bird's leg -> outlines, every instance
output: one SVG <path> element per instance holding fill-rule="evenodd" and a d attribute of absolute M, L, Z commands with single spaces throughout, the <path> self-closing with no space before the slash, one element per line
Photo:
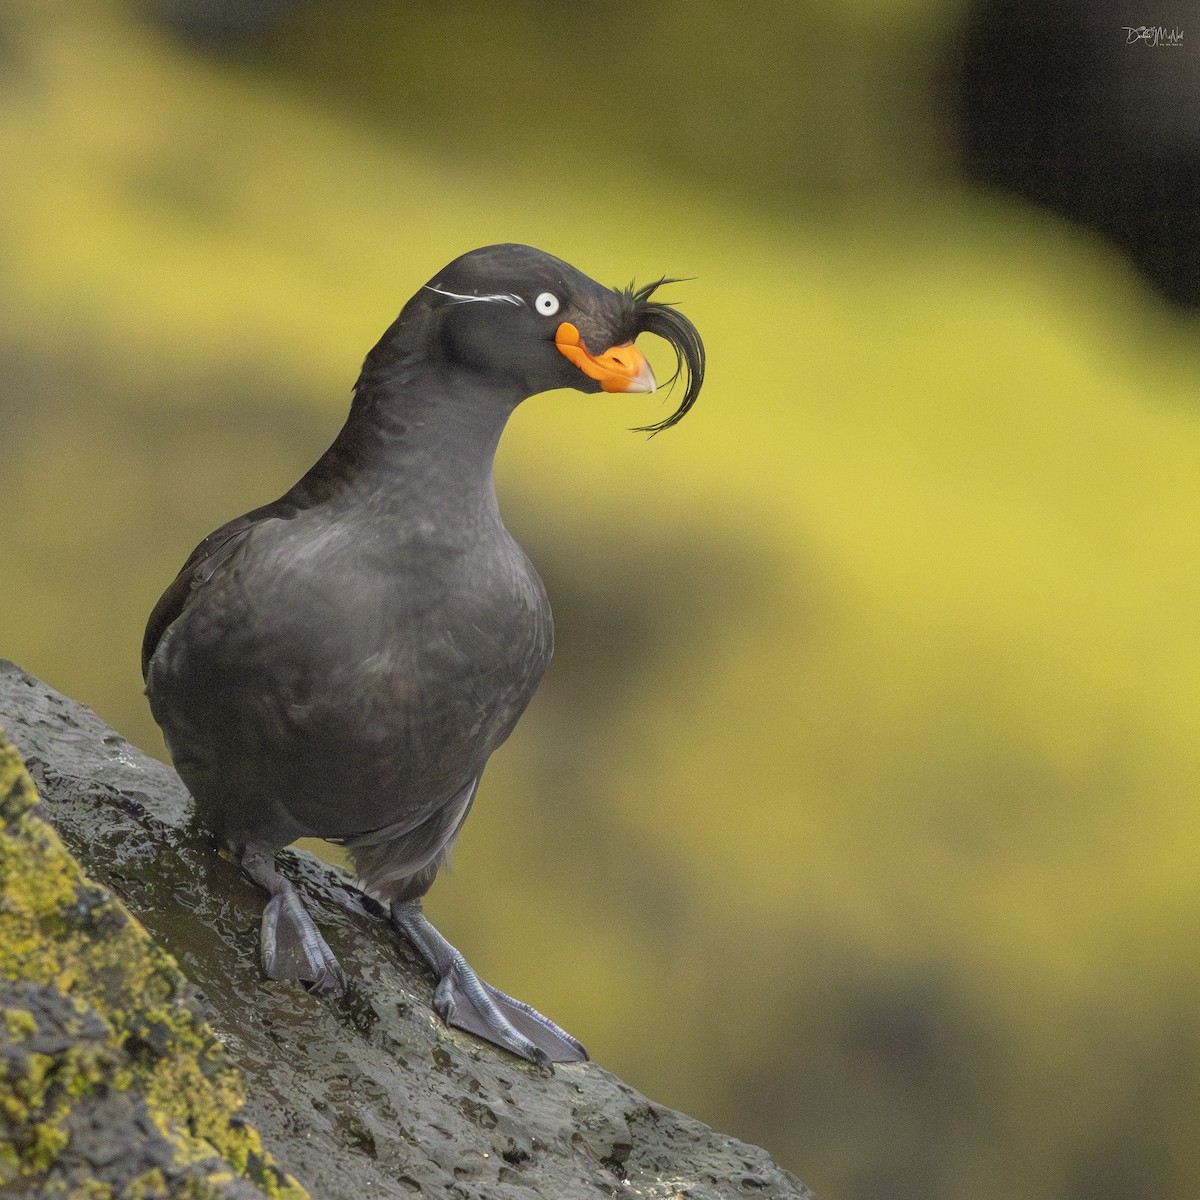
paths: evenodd
<path fill-rule="evenodd" d="M 345 976 L 333 953 L 304 907 L 293 884 L 277 872 L 273 852 L 249 849 L 241 857 L 242 868 L 251 879 L 270 894 L 270 898 L 263 912 L 261 931 L 261 949 L 263 968 L 269 978 L 279 980 L 298 980 L 309 990 L 323 992 L 341 989 L 345 983 Z"/>
<path fill-rule="evenodd" d="M 434 1009 L 448 1024 L 471 1033 L 526 1059 L 537 1063 L 587 1061 L 588 1054 L 582 1045 L 541 1013 L 480 980 L 459 951 L 449 944 L 425 916 L 419 899 L 393 902 L 390 911 L 392 921 L 417 950 L 439 978 L 433 1001 Z"/>

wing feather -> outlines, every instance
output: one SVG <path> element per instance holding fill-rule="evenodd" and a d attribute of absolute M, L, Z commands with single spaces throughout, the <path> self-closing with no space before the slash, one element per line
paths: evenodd
<path fill-rule="evenodd" d="M 149 665 L 165 633 L 183 612 L 195 590 L 206 582 L 229 560 L 252 527 L 267 519 L 291 519 L 300 508 L 289 500 L 281 499 L 236 518 L 210 534 L 194 549 L 177 576 L 160 598 L 149 617 L 142 644 L 142 671 L 144 682 L 148 679 Z"/>

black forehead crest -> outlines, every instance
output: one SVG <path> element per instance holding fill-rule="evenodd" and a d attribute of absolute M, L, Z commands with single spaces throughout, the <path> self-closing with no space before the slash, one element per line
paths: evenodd
<path fill-rule="evenodd" d="M 653 300 L 652 296 L 659 288 L 684 281 L 665 277 L 637 288 L 633 283 L 620 294 L 623 330 L 631 341 L 642 333 L 653 334 L 668 342 L 675 354 L 676 369 L 668 383 L 671 389 L 683 375 L 685 384 L 683 394 L 674 412 L 660 421 L 637 428 L 641 432 L 658 433 L 678 423 L 694 405 L 703 384 L 706 366 L 705 347 L 697 329 L 671 302 Z"/>

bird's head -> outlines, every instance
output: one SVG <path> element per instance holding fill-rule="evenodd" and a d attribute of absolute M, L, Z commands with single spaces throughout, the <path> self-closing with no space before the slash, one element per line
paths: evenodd
<path fill-rule="evenodd" d="M 684 394 L 671 416 L 642 428 L 655 433 L 678 422 L 694 404 L 704 378 L 705 354 L 701 338 L 692 323 L 670 305 L 651 299 L 654 292 L 672 279 L 622 290 L 605 287 L 558 258 L 524 245 L 502 244 L 474 250 L 457 258 L 430 280 L 412 299 L 374 353 L 391 358 L 400 347 L 484 376 L 501 388 L 527 396 L 555 388 L 572 388 L 587 392 L 653 392 L 657 385 L 648 362 L 633 342 L 640 333 L 653 333 L 669 341 L 676 354 L 676 375 L 686 374 Z"/>

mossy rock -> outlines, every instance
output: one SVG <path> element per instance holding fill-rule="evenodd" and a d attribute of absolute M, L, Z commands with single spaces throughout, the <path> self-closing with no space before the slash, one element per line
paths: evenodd
<path fill-rule="evenodd" d="M 31 1193 L 82 1200 L 275 1197 L 299 1200 L 308 1194 L 270 1160 L 254 1130 L 237 1115 L 244 1104 L 244 1085 L 216 1036 L 195 1011 L 192 990 L 174 962 L 111 892 L 86 878 L 51 827 L 36 814 L 37 794 L 15 747 L 0 740 L 0 1193 Z"/>
<path fill-rule="evenodd" d="M 3 1001 L 12 1014 L 3 1045 L 25 1058 L 25 1094 L 6 1078 L 24 1134 L 6 1171 L 39 1178 L 84 1179 L 78 1197 L 304 1194 L 265 1154 L 245 1115 L 286 1170 L 321 1200 L 407 1200 L 417 1194 L 462 1200 L 592 1200 L 601 1195 L 698 1200 L 812 1200 L 810 1191 L 764 1152 L 648 1099 L 592 1061 L 542 1070 L 446 1026 L 431 1012 L 432 978 L 346 873 L 299 851 L 279 856 L 351 979 L 345 993 L 321 996 L 262 978 L 257 938 L 264 897 L 194 822 L 191 801 L 173 770 L 135 749 L 93 712 L 0 660 L 0 718 L 42 791 L 44 822 L 30 812 L 34 790 L 10 747 L 3 756 L 0 972 L 27 988 Z M 92 1152 L 75 1176 L 71 1151 L 118 1145 L 124 1190 L 110 1190 Z M 79 1029 L 53 1062 L 35 1046 L 57 1044 L 57 1021 Z M 85 1107 L 116 1095 L 109 1108 Z"/>

